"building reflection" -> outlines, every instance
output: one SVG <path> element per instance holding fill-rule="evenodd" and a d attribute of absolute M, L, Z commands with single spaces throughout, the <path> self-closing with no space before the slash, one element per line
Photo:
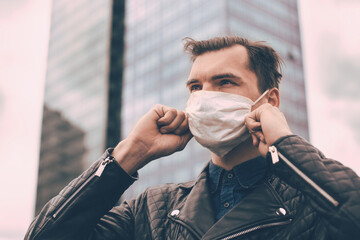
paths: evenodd
<path fill-rule="evenodd" d="M 80 175 L 84 166 L 84 157 L 86 152 L 86 148 L 84 143 L 85 133 L 80 127 L 76 126 L 67 119 L 58 111 L 55 111 L 44 105 L 40 152 L 40 158 L 38 174 L 38 180 L 36 200 L 36 214 L 38 214 L 44 204 L 59 193 L 61 189 L 65 187 L 70 181 Z"/>

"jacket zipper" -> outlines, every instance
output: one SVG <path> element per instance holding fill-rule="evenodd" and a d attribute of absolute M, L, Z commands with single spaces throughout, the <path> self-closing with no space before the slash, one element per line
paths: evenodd
<path fill-rule="evenodd" d="M 52 218 L 55 219 L 56 219 L 65 207 L 69 205 L 69 204 L 85 186 L 97 176 L 100 177 L 102 174 L 106 166 L 110 163 L 114 161 L 114 158 L 111 156 L 109 156 L 105 158 L 101 163 L 94 174 L 94 172 L 87 178 L 85 182 L 83 182 L 79 188 L 56 210 L 56 212 L 52 214 Z M 36 238 L 36 237 L 40 235 L 40 234 L 46 227 L 50 220 L 50 218 L 49 218 L 42 228 L 34 237 L 35 240 Z"/>
<path fill-rule="evenodd" d="M 86 181 L 82 183 L 80 187 L 66 200 L 52 216 L 54 219 L 58 217 L 59 213 L 67 206 L 68 206 L 71 201 L 77 196 L 79 192 L 81 192 L 84 187 L 97 176 L 100 177 L 102 174 L 107 164 L 114 161 L 114 158 L 111 156 L 109 156 L 103 160 L 94 175 L 93 173 Z"/>
<path fill-rule="evenodd" d="M 273 164 L 275 164 L 280 161 L 279 160 L 279 156 L 288 166 L 289 167 L 318 192 L 333 205 L 336 207 L 339 205 L 339 202 L 337 201 L 329 194 L 313 181 L 307 176 L 305 174 L 283 155 L 279 152 L 278 152 L 276 147 L 274 146 L 269 146 L 269 151 L 271 155 Z"/>
<path fill-rule="evenodd" d="M 180 224 L 177 223 L 176 226 L 175 230 L 174 239 L 175 240 L 178 238 L 180 228 Z"/>
<path fill-rule="evenodd" d="M 179 220 L 172 217 L 170 217 L 170 218 L 173 222 L 178 224 L 179 226 L 179 231 L 180 229 L 181 224 L 184 227 L 194 235 L 197 239 L 201 239 L 201 236 L 191 228 L 192 227 L 187 224 Z"/>
<path fill-rule="evenodd" d="M 280 222 L 276 222 L 265 224 L 259 225 L 242 231 L 231 235 L 221 239 L 222 240 L 229 240 L 234 238 L 239 237 L 246 234 L 260 229 L 269 227 L 278 226 L 284 225 L 289 223 L 293 220 L 292 219 L 288 219 L 290 220 Z"/>

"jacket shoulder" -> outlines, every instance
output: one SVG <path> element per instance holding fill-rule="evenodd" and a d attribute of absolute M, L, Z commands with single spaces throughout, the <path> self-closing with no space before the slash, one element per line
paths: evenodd
<path fill-rule="evenodd" d="M 129 202 L 129 204 L 132 208 L 135 215 L 140 211 L 147 209 L 150 212 L 155 209 L 160 210 L 169 211 L 176 205 L 180 204 L 185 201 L 193 186 L 196 180 L 194 180 L 182 183 L 170 183 L 154 186 L 149 187 L 135 199 Z"/>
<path fill-rule="evenodd" d="M 149 187 L 144 191 L 143 196 L 144 197 L 154 197 L 160 199 L 172 199 L 177 197 L 175 196 L 186 195 L 189 193 L 193 186 L 195 182 L 195 180 L 194 180 L 182 183 L 169 183 L 155 186 Z"/>

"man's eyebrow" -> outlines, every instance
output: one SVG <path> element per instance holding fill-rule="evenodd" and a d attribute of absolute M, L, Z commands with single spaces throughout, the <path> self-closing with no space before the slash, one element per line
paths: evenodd
<path fill-rule="evenodd" d="M 186 86 L 188 86 L 194 83 L 199 83 L 199 80 L 195 79 L 190 79 L 186 82 Z"/>
<path fill-rule="evenodd" d="M 242 79 L 241 78 L 231 73 L 222 73 L 224 74 L 219 74 L 211 77 L 211 80 L 214 80 L 212 81 L 225 78 Z"/>
<path fill-rule="evenodd" d="M 241 80 L 241 77 L 235 75 L 231 73 L 224 73 L 216 75 L 215 75 L 211 77 L 211 80 L 214 81 L 219 79 L 230 78 L 234 79 Z M 197 83 L 201 82 L 197 79 L 190 79 L 186 82 L 186 86 L 188 86 L 195 83 Z"/>

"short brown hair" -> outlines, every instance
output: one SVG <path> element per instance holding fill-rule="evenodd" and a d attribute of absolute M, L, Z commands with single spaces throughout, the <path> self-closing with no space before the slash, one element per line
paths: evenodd
<path fill-rule="evenodd" d="M 217 37 L 206 40 L 198 41 L 191 38 L 184 38 L 184 50 L 191 54 L 191 60 L 195 61 L 196 57 L 208 52 L 215 51 L 231 47 L 237 44 L 244 46 L 247 49 L 249 62 L 249 69 L 255 73 L 258 79 L 258 87 L 261 92 L 274 87 L 279 88 L 279 84 L 282 77 L 281 70 L 282 60 L 276 51 L 271 47 L 262 42 L 253 42 L 247 39 L 236 36 L 226 36 L 224 37 Z"/>

